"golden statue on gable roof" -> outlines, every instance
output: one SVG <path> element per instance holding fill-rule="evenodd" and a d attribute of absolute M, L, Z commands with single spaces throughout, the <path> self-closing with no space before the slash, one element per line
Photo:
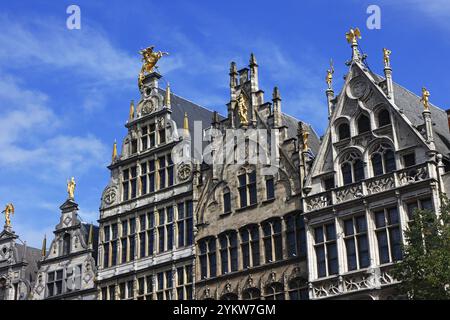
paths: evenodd
<path fill-rule="evenodd" d="M 330 59 L 330 69 L 327 70 L 326 80 L 327 86 L 328 84 L 328 89 L 332 89 L 332 83 L 334 71 L 334 68 L 332 59 Z"/>
<path fill-rule="evenodd" d="M 390 67 L 390 56 L 392 52 L 392 51 L 386 48 L 383 48 L 383 50 L 384 64 L 386 68 L 389 67 Z"/>
<path fill-rule="evenodd" d="M 237 99 L 238 114 L 240 121 L 241 124 L 243 125 L 247 125 L 248 123 L 248 119 L 247 115 L 248 111 L 248 105 L 247 107 L 248 100 L 244 93 L 242 91 L 241 93 Z"/>
<path fill-rule="evenodd" d="M 160 51 L 156 52 L 153 51 L 154 47 L 155 46 L 150 46 L 138 52 L 141 54 L 143 63 L 141 70 L 139 74 L 139 86 L 142 86 L 145 73 L 151 73 L 155 67 L 159 59 L 165 55 L 169 55 L 167 54 L 169 53 Z"/>
<path fill-rule="evenodd" d="M 11 225 L 10 214 L 14 215 L 14 211 L 15 211 L 14 207 L 12 203 L 10 203 L 6 205 L 5 210 L 2 211 L 3 214 L 4 212 L 5 218 L 5 225 L 6 227 L 10 227 Z"/>
<path fill-rule="evenodd" d="M 74 176 L 73 178 L 72 176 L 71 180 L 67 181 L 67 186 L 68 198 L 72 200 L 74 200 L 74 194 L 76 185 Z"/>
<path fill-rule="evenodd" d="M 424 107 L 425 112 L 426 111 L 429 111 L 429 101 L 430 93 L 424 86 L 422 89 L 422 96 L 421 101 Z"/>

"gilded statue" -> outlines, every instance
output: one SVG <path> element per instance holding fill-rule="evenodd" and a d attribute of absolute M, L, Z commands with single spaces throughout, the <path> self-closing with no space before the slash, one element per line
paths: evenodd
<path fill-rule="evenodd" d="M 138 52 L 142 55 L 142 57 L 143 64 L 139 75 L 139 86 L 142 86 L 145 73 L 151 73 L 155 67 L 159 59 L 165 55 L 169 55 L 167 54 L 169 53 L 160 51 L 156 52 L 153 51 L 154 47 L 155 46 L 150 46 Z"/>
<path fill-rule="evenodd" d="M 350 31 L 346 33 L 346 37 L 347 41 L 353 45 L 356 45 L 357 43 L 357 39 L 361 39 L 361 33 L 358 27 L 354 29 L 350 29 Z"/>
<path fill-rule="evenodd" d="M 303 151 L 307 151 L 309 150 L 308 143 L 309 132 L 305 130 L 304 130 L 302 134 L 303 138 Z"/>
<path fill-rule="evenodd" d="M 4 211 L 1 212 L 5 214 L 5 225 L 6 227 L 10 227 L 11 226 L 11 222 L 10 218 L 11 214 L 14 215 L 14 207 L 12 203 L 8 203 L 10 204 L 7 204 Z"/>
<path fill-rule="evenodd" d="M 391 50 L 387 49 L 388 48 L 383 48 L 384 63 L 385 67 L 390 67 L 390 54 L 392 53 Z"/>
<path fill-rule="evenodd" d="M 74 198 L 74 194 L 76 185 L 74 177 L 72 177 L 71 180 L 67 181 L 67 191 L 69 198 L 69 199 L 73 200 Z"/>
<path fill-rule="evenodd" d="M 237 99 L 238 113 L 238 114 L 240 121 L 241 124 L 246 125 L 248 124 L 248 120 L 247 116 L 248 110 L 247 103 L 247 99 L 243 93 L 241 92 Z"/>
<path fill-rule="evenodd" d="M 422 89 L 422 96 L 421 101 L 423 104 L 425 112 L 429 110 L 429 101 L 430 93 L 424 86 Z"/>
<path fill-rule="evenodd" d="M 327 70 L 326 80 L 327 86 L 328 84 L 328 89 L 332 89 L 333 73 L 334 75 L 334 68 L 332 60 L 330 60 L 330 69 Z"/>

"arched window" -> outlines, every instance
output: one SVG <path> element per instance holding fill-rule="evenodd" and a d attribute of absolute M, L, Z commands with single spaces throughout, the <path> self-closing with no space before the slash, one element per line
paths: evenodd
<path fill-rule="evenodd" d="M 256 171 L 254 170 L 249 173 L 244 173 L 238 176 L 239 184 L 238 191 L 239 189 L 240 203 L 240 207 L 243 208 L 247 206 L 253 205 L 257 203 L 256 177 Z"/>
<path fill-rule="evenodd" d="M 378 114 L 378 126 L 381 127 L 387 125 L 391 123 L 390 117 L 390 113 L 386 109 L 382 109 Z"/>
<path fill-rule="evenodd" d="M 257 225 L 249 225 L 251 226 L 246 226 L 240 229 L 241 244 L 242 262 L 243 268 L 259 266 L 260 262 L 259 235 L 259 229 Z"/>
<path fill-rule="evenodd" d="M 259 300 L 261 297 L 261 293 L 259 289 L 255 288 L 250 288 L 245 290 L 244 289 L 242 296 L 243 300 Z"/>
<path fill-rule="evenodd" d="M 265 292 L 265 299 L 268 300 L 285 300 L 283 286 L 281 283 L 275 282 L 266 287 Z"/>
<path fill-rule="evenodd" d="M 280 260 L 282 259 L 283 246 L 282 243 L 281 223 L 280 219 L 273 219 L 269 221 L 262 222 L 264 248 L 265 262 L 268 263 Z"/>
<path fill-rule="evenodd" d="M 295 278 L 289 282 L 289 296 L 290 300 L 308 300 L 309 298 L 308 287 L 307 282 L 303 279 L 299 278 Z"/>
<path fill-rule="evenodd" d="M 236 294 L 232 293 L 227 293 L 223 295 L 222 295 L 220 299 L 221 300 L 238 300 L 238 296 Z"/>
<path fill-rule="evenodd" d="M 200 270 L 201 274 L 201 278 L 204 279 L 210 277 L 216 277 L 216 239 L 211 237 L 211 238 L 202 239 L 198 241 L 199 251 Z"/>
<path fill-rule="evenodd" d="M 225 213 L 230 213 L 231 211 L 231 195 L 230 190 L 227 186 L 226 188 L 224 188 L 223 194 L 224 212 Z"/>
<path fill-rule="evenodd" d="M 358 134 L 361 134 L 367 132 L 371 130 L 370 121 L 369 117 L 363 114 L 358 118 L 357 122 Z"/>
<path fill-rule="evenodd" d="M 229 272 L 237 271 L 238 267 L 238 249 L 237 236 L 237 232 L 231 231 L 219 235 L 220 252 L 221 266 L 221 271 L 223 275 Z"/>
<path fill-rule="evenodd" d="M 2 300 L 6 300 L 6 279 L 4 278 L 0 278 L 0 301 Z"/>
<path fill-rule="evenodd" d="M 348 124 L 349 123 L 343 123 L 338 126 L 338 132 L 339 140 L 342 140 L 350 137 L 350 128 Z"/>
<path fill-rule="evenodd" d="M 70 254 L 71 248 L 71 238 L 70 234 L 66 233 L 63 237 L 63 255 L 67 255 Z"/>
<path fill-rule="evenodd" d="M 391 172 L 396 170 L 395 157 L 394 152 L 390 146 L 386 144 L 379 144 L 374 150 L 371 156 L 371 160 L 373 171 L 373 175 L 376 176 Z"/>
<path fill-rule="evenodd" d="M 364 169 L 364 162 L 361 160 L 359 155 L 355 152 L 350 152 L 343 157 L 341 161 L 341 169 L 342 177 L 344 185 L 351 184 L 351 183 L 360 181 L 365 178 Z"/>

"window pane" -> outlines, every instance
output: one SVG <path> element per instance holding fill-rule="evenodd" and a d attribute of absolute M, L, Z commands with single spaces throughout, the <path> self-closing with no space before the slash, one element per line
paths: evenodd
<path fill-rule="evenodd" d="M 347 259 L 348 271 L 357 269 L 356 252 L 355 244 L 354 239 L 353 237 L 350 238 L 345 240 L 346 249 L 347 255 Z"/>
<path fill-rule="evenodd" d="M 371 160 L 372 158 L 372 162 L 373 172 L 374 176 L 382 175 L 383 173 L 383 168 L 381 155 L 378 153 L 376 153 L 372 155 Z"/>
<path fill-rule="evenodd" d="M 350 184 L 353 182 L 352 179 L 351 165 L 349 163 L 346 163 L 342 164 L 341 168 L 343 180 L 344 185 Z"/>
<path fill-rule="evenodd" d="M 387 150 L 384 155 L 385 165 L 386 169 L 386 173 L 388 173 L 396 170 L 395 158 L 394 153 L 392 150 Z"/>
<path fill-rule="evenodd" d="M 364 179 L 364 166 L 363 162 L 359 159 L 356 159 L 354 163 L 354 169 L 355 183 Z"/>

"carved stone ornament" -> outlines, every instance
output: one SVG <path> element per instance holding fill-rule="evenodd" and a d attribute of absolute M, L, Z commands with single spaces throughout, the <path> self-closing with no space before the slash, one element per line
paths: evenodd
<path fill-rule="evenodd" d="M 368 90 L 368 85 L 366 81 L 359 77 L 356 77 L 350 81 L 350 85 L 347 89 L 347 94 L 350 98 L 355 99 L 359 99 L 363 98 L 366 94 Z"/>
<path fill-rule="evenodd" d="M 145 101 L 143 106 L 141 110 L 141 114 L 144 115 L 148 114 L 154 111 L 155 107 L 152 101 L 150 100 L 146 100 L 148 101 Z"/>
<path fill-rule="evenodd" d="M 184 181 L 190 178 L 192 171 L 192 169 L 190 165 L 186 163 L 181 163 L 178 167 L 177 172 L 178 172 L 177 176 L 180 181 Z"/>
<path fill-rule="evenodd" d="M 116 201 L 117 195 L 117 187 L 113 186 L 111 187 L 109 187 L 105 190 L 103 198 L 103 202 L 107 205 L 111 205 Z"/>

